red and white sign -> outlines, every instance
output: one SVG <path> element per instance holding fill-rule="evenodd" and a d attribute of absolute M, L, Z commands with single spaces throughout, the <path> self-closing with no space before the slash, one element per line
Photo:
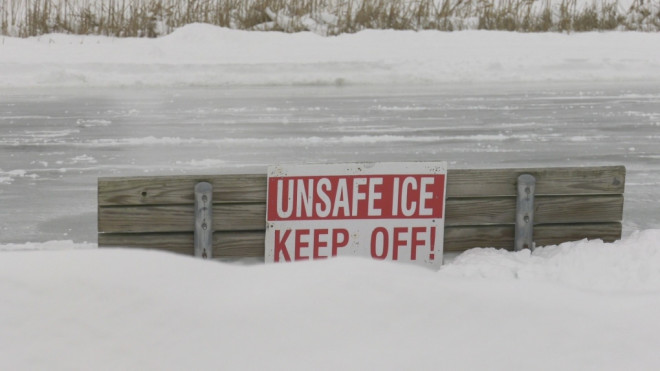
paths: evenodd
<path fill-rule="evenodd" d="M 319 259 L 344 255 L 364 256 L 382 260 L 404 261 L 439 268 L 442 263 L 446 183 L 446 162 L 424 163 L 403 163 L 300 165 L 274 166 L 268 169 L 267 221 L 265 262 L 283 262 Z"/>

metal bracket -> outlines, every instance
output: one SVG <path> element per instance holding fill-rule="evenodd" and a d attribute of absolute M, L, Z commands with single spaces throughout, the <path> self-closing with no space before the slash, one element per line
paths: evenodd
<path fill-rule="evenodd" d="M 519 251 L 523 249 L 527 249 L 534 250 L 533 228 L 534 222 L 534 203 L 535 187 L 536 181 L 535 177 L 529 174 L 523 174 L 518 177 L 517 186 L 516 218 L 515 231 L 514 250 Z"/>
<path fill-rule="evenodd" d="M 206 259 L 212 258 L 213 227 L 212 212 L 212 198 L 213 188 L 211 184 L 207 182 L 200 182 L 195 185 L 195 221 L 194 244 L 194 256 Z"/>

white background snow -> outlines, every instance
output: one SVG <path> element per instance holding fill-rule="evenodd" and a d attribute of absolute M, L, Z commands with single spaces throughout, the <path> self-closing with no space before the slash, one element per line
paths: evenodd
<path fill-rule="evenodd" d="M 312 33 L 249 32 L 219 28 L 195 23 L 158 39 L 120 39 L 97 36 L 72 36 L 52 34 L 26 39 L 0 37 L 0 79 L 4 86 L 186 86 L 332 84 L 390 84 L 469 82 L 590 81 L 660 80 L 660 33 L 621 32 L 565 34 L 549 33 L 534 34 L 476 31 L 446 33 L 434 31 L 380 31 L 370 30 L 326 38 Z"/>
<path fill-rule="evenodd" d="M 647 229 L 638 231 L 630 223 L 624 240 L 609 244 L 598 241 L 580 241 L 515 253 L 485 248 L 471 250 L 449 260 L 438 273 L 411 266 L 352 259 L 280 265 L 244 265 L 202 261 L 166 253 L 117 249 L 98 250 L 95 244 L 72 239 L 44 241 L 36 230 L 22 241 L 2 242 L 0 257 L 0 370 L 141 369 L 274 369 L 297 370 L 321 369 L 388 370 L 412 369 L 655 370 L 660 368 L 660 233 L 653 199 L 637 199 L 648 204 Z M 220 88 L 246 95 L 245 86 L 276 89 L 293 86 L 370 86 L 385 90 L 398 86 L 479 86 L 483 83 L 516 84 L 523 87 L 550 84 L 660 84 L 660 33 L 525 34 L 471 31 L 454 33 L 374 31 L 324 38 L 310 33 L 290 34 L 235 31 L 194 24 L 157 40 L 54 35 L 25 39 L 0 37 L 0 97 L 6 99 L 48 88 L 50 93 L 64 87 L 93 92 L 111 87 L 127 92 L 156 87 L 165 89 Z M 35 131 L 33 143 L 10 143 L 19 136 L 0 125 L 3 138 L 0 167 L 0 208 L 18 203 L 16 187 L 39 181 L 39 173 L 14 167 L 26 147 L 51 143 L 71 133 Z M 105 164 L 83 152 L 70 156 L 61 164 L 54 153 L 32 165 L 55 170 L 76 164 L 103 173 Z M 638 173 L 648 172 L 648 189 L 658 188 L 652 149 L 647 145 L 648 162 L 636 163 Z M 176 169 L 223 167 L 222 159 L 185 159 Z M 73 118 L 77 130 L 112 126 L 110 118 Z M 658 107 L 650 109 L 649 125 L 644 127 L 650 138 L 659 134 Z M 27 210 L 3 210 L 0 233 L 9 233 L 12 216 Z M 391 145 L 397 154 L 405 153 L 395 137 L 375 137 L 381 146 Z M 135 135 L 122 139 L 148 145 L 148 135 Z M 252 165 L 231 157 L 230 168 Z M 254 141 L 248 144 L 257 152 L 269 142 Z M 353 142 L 356 154 L 371 137 Z M 52 183 L 76 178 L 64 171 Z M 479 138 L 468 136 L 454 141 L 477 144 Z M 46 202 L 73 202 L 65 198 L 50 200 L 47 194 L 39 196 Z M 104 145 L 103 139 L 90 137 L 88 145 Z M 164 131 L 151 139 L 158 142 L 169 138 Z M 312 148 L 316 142 L 308 140 L 297 148 Z M 421 142 L 405 141 L 408 152 Z M 185 144 L 185 138 L 172 137 L 173 144 Z M 161 164 L 154 160 L 149 170 L 159 171 Z M 402 106 L 386 105 L 383 110 L 400 110 Z M 40 218 L 38 208 L 29 209 L 34 218 Z M 338 142 L 348 147 L 355 136 Z M 233 112 L 238 121 L 244 111 Z M 580 135 L 564 139 L 579 141 Z"/>

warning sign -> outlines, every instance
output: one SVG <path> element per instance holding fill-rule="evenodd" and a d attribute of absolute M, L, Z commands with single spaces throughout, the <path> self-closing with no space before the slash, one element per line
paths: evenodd
<path fill-rule="evenodd" d="M 265 262 L 285 262 L 303 260 L 324 259 L 335 256 L 355 255 L 369 257 L 376 259 L 411 262 L 427 266 L 438 267 L 442 264 L 446 178 L 446 162 L 427 162 L 403 163 L 300 165 L 272 166 L 268 170 L 266 251 Z"/>

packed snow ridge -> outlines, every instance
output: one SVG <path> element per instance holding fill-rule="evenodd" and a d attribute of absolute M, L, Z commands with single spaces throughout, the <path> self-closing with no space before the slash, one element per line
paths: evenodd
<path fill-rule="evenodd" d="M 600 81 L 660 81 L 660 47 L 660 33 L 617 32 L 566 34 L 552 33 L 534 34 L 488 31 L 465 31 L 459 32 L 370 30 L 333 37 L 323 37 L 310 32 L 290 34 L 274 32 L 239 31 L 202 24 L 193 24 L 181 28 L 169 35 L 155 39 L 131 38 L 121 39 L 98 36 L 81 36 L 50 34 L 26 39 L 3 37 L 0 43 L 0 79 L 5 87 L 77 86 L 230 86 L 384 84 L 436 84 L 449 83 L 566 81 L 571 82 Z"/>
<path fill-rule="evenodd" d="M 246 266 L 210 262 L 161 252 L 118 249 L 90 249 L 87 244 L 49 242 L 30 246 L 50 251 L 4 251 L 0 260 L 0 290 L 3 302 L 0 308 L 0 368 L 9 370 L 140 369 L 182 370 L 189 369 L 259 370 L 264 369 L 308 370 L 396 370 L 405 369 L 500 370 L 521 369 L 548 370 L 571 369 L 588 370 L 659 369 L 657 308 L 660 304 L 660 230 L 647 230 L 610 245 L 597 241 L 581 241 L 516 253 L 490 249 L 472 249 L 438 272 L 410 265 L 355 258 L 339 258 L 322 261 Z"/>

